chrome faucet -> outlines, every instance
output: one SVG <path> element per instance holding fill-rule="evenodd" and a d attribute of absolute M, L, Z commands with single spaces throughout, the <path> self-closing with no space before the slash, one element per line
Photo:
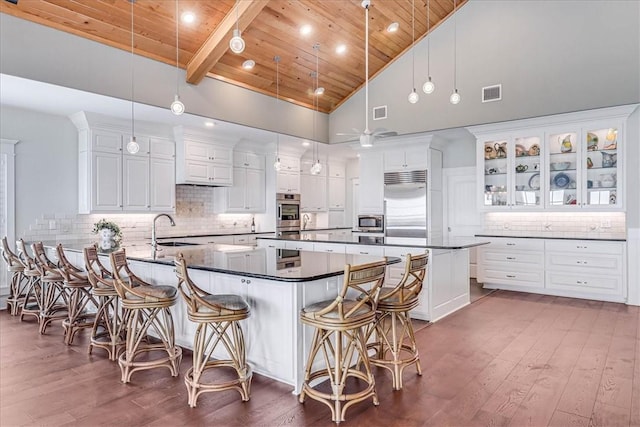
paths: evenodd
<path fill-rule="evenodd" d="M 303 225 L 302 229 L 305 230 L 307 225 L 310 220 L 310 219 L 309 215 L 305 213 L 303 216 Z"/>
<path fill-rule="evenodd" d="M 155 216 L 152 223 L 152 235 L 151 239 L 152 239 L 151 245 L 154 251 L 157 250 L 157 246 L 158 246 L 157 242 L 156 233 L 156 222 L 158 218 L 165 216 L 170 220 L 170 224 L 171 226 L 175 226 L 176 225 L 174 220 L 170 215 L 165 213 L 162 213 Z"/>

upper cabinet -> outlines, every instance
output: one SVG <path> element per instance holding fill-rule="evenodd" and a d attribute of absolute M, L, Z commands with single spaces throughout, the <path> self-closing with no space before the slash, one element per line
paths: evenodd
<path fill-rule="evenodd" d="M 314 162 L 310 160 L 305 160 L 300 162 L 300 193 L 301 197 L 300 208 L 301 212 L 323 212 L 327 211 L 327 169 L 325 165 L 318 174 L 311 174 L 310 170 Z"/>
<path fill-rule="evenodd" d="M 239 152 L 237 151 L 233 153 L 234 164 L 233 171 L 233 186 L 224 188 L 216 188 L 214 191 L 214 204 L 216 212 L 225 213 L 255 213 L 264 212 L 266 208 L 265 201 L 265 194 L 266 190 L 265 179 L 265 156 L 259 154 L 248 152 Z"/>
<path fill-rule="evenodd" d="M 135 138 L 139 147 L 137 152 L 127 151 L 127 144 L 131 138 L 127 125 L 115 119 L 88 113 L 81 112 L 72 115 L 71 119 L 78 129 L 79 157 L 79 213 L 128 212 L 175 212 L 175 144 L 170 139 L 158 136 L 152 136 L 152 129 L 142 128 Z"/>
<path fill-rule="evenodd" d="M 212 136 L 212 135 L 178 126 L 174 129 L 176 140 L 176 183 L 181 184 L 192 184 L 216 186 L 231 186 L 233 182 L 233 149 L 234 143 Z"/>
<path fill-rule="evenodd" d="M 281 165 L 281 169 L 276 173 L 276 185 L 277 193 L 300 194 L 301 190 L 300 181 L 300 161 L 298 158 L 290 156 L 280 155 L 279 157 Z"/>
<path fill-rule="evenodd" d="M 468 128 L 478 138 L 477 150 L 480 204 L 485 210 L 537 209 L 560 210 L 620 210 L 624 208 L 624 188 L 625 180 L 624 167 L 625 131 L 626 119 L 637 106 L 633 105 L 580 112 Z"/>
<path fill-rule="evenodd" d="M 387 172 L 402 171 L 419 170 L 423 170 L 427 169 L 429 148 L 427 145 L 420 147 L 416 147 L 386 151 L 384 154 L 384 171 Z"/>

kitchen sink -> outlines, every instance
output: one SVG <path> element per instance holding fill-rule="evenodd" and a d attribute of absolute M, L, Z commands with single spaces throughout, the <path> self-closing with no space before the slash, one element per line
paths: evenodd
<path fill-rule="evenodd" d="M 199 244 L 197 243 L 181 242 L 173 241 L 169 241 L 167 242 L 158 242 L 157 245 L 160 246 L 176 247 L 183 246 L 194 246 Z"/>

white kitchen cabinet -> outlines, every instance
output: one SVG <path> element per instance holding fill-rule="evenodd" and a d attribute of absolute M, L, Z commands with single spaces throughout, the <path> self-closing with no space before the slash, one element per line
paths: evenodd
<path fill-rule="evenodd" d="M 345 178 L 340 177 L 336 177 L 330 176 L 328 179 L 328 190 L 329 210 L 344 210 L 346 203 L 346 182 Z"/>
<path fill-rule="evenodd" d="M 523 286 L 535 288 L 544 288 L 544 241 L 540 239 L 490 238 L 490 244 L 479 247 L 478 281 L 485 284 L 490 283 L 505 286 Z"/>
<path fill-rule="evenodd" d="M 301 202 L 300 206 L 301 212 L 322 212 L 327 210 L 327 179 L 325 175 L 312 175 L 304 173 L 300 175 L 300 186 Z"/>
<path fill-rule="evenodd" d="M 235 167 L 265 170 L 265 156 L 251 152 L 247 152 L 235 151 L 233 154 L 233 166 Z"/>
<path fill-rule="evenodd" d="M 421 147 L 415 147 L 404 149 L 400 149 L 385 151 L 384 156 L 384 172 L 420 170 L 426 170 L 428 167 L 428 153 L 429 149 L 426 145 Z"/>
<path fill-rule="evenodd" d="M 82 173 L 87 171 L 81 167 L 80 180 L 84 179 L 90 181 L 90 192 L 80 195 L 80 206 L 87 205 L 91 208 L 84 212 L 82 208 L 80 213 L 87 213 L 97 211 L 122 211 L 122 184 L 123 180 L 122 167 L 122 153 L 100 152 L 94 152 L 89 155 L 91 160 L 90 180 Z M 87 199 L 92 202 L 86 203 Z M 82 161 L 82 154 L 80 157 Z"/>
<path fill-rule="evenodd" d="M 577 298 L 603 299 L 612 301 L 625 302 L 627 291 L 624 285 L 626 270 L 625 266 L 626 250 L 624 242 L 602 242 L 574 240 L 568 241 L 560 241 L 550 240 L 546 242 L 545 261 L 546 287 L 551 291 L 555 290 L 568 293 Z"/>
<path fill-rule="evenodd" d="M 387 266 L 385 281 L 385 287 L 392 287 L 399 283 L 404 275 L 406 264 L 406 254 L 417 255 L 424 253 L 426 249 L 402 247 L 390 247 L 388 246 L 384 248 L 384 255 L 388 257 L 399 257 L 402 261 L 397 264 L 391 264 Z M 411 316 L 424 320 L 429 320 L 429 303 L 428 296 L 430 265 L 428 265 L 421 293 L 419 295 L 419 305 L 411 311 Z"/>
<path fill-rule="evenodd" d="M 193 184 L 217 186 L 231 186 L 233 182 L 233 143 L 225 141 L 209 134 L 182 127 L 174 128 L 176 143 L 176 183 L 181 184 Z"/>
<path fill-rule="evenodd" d="M 264 212 L 266 208 L 265 196 L 266 190 L 264 164 L 264 156 L 260 156 L 250 153 L 241 153 L 240 158 L 243 166 L 237 166 L 233 168 L 233 185 L 228 188 L 216 188 L 214 191 L 214 207 L 216 212 L 225 213 L 255 213 Z M 246 164 L 251 166 L 244 166 Z"/>
<path fill-rule="evenodd" d="M 384 256 L 384 247 L 382 246 L 360 245 L 348 244 L 345 247 L 345 252 L 348 254 L 362 255 L 377 256 Z"/>
<path fill-rule="evenodd" d="M 343 163 L 329 162 L 328 165 L 328 175 L 329 177 L 340 178 L 346 179 L 346 165 Z"/>
<path fill-rule="evenodd" d="M 165 157 L 154 157 L 153 154 L 150 160 L 150 182 L 149 209 L 152 211 L 170 212 L 175 211 L 175 160 L 173 155 Z"/>
<path fill-rule="evenodd" d="M 383 157 L 383 153 L 378 151 L 363 151 L 360 156 L 359 195 L 359 214 L 384 214 L 384 180 L 383 169 L 384 162 Z"/>
<path fill-rule="evenodd" d="M 130 211 L 149 211 L 150 207 L 150 166 L 148 156 L 125 155 L 122 157 L 123 171 L 123 210 Z"/>
<path fill-rule="evenodd" d="M 313 251 L 316 252 L 339 253 L 344 254 L 346 253 L 345 245 L 336 243 L 323 243 L 315 242 L 313 245 Z"/>
<path fill-rule="evenodd" d="M 297 194 L 301 194 L 300 171 L 300 159 L 293 157 L 280 155 L 281 169 L 276 174 L 276 187 L 278 193 Z"/>
<path fill-rule="evenodd" d="M 477 149 L 480 207 L 489 211 L 520 209 L 527 210 L 545 209 L 550 211 L 601 210 L 624 210 L 625 175 L 624 170 L 625 130 L 627 117 L 635 109 L 634 105 L 607 108 L 471 127 L 467 129 L 476 136 L 478 141 Z"/>
<path fill-rule="evenodd" d="M 181 171 L 178 175 L 178 184 L 187 184 L 218 185 L 231 185 L 233 181 L 233 169 L 230 165 L 214 163 L 207 161 L 202 161 L 187 159 L 181 166 L 177 163 L 177 171 Z"/>
<path fill-rule="evenodd" d="M 90 148 L 95 151 L 113 153 L 121 153 L 123 144 L 123 136 L 121 132 L 99 129 L 93 129 L 91 132 L 91 143 Z M 80 141 L 81 147 L 86 147 L 86 142 Z"/>

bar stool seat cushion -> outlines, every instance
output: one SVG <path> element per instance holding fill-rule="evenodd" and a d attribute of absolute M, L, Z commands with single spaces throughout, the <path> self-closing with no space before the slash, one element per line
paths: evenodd
<path fill-rule="evenodd" d="M 206 295 L 201 298 L 210 304 L 220 306 L 224 310 L 236 312 L 248 311 L 249 307 L 242 297 L 230 294 L 222 294 L 218 295 Z M 199 305 L 197 311 L 200 313 L 213 313 L 220 311 L 205 305 Z"/>
<path fill-rule="evenodd" d="M 378 304 L 389 303 L 400 303 L 400 296 L 403 295 L 403 304 L 414 300 L 418 298 L 411 289 L 402 289 L 398 292 L 393 295 L 388 295 L 392 292 L 397 288 L 391 287 L 383 287 L 381 289 Z"/>
<path fill-rule="evenodd" d="M 301 315 L 311 319 L 315 319 L 316 313 L 322 310 L 334 302 L 336 299 L 331 299 L 308 305 L 301 310 Z M 352 317 L 358 317 L 364 315 L 371 314 L 372 312 L 371 307 L 367 305 L 362 305 L 356 312 L 352 314 Z M 348 312 L 360 302 L 353 300 L 345 299 L 343 302 L 343 306 L 344 312 Z M 323 313 L 322 317 L 334 319 L 339 319 L 340 316 L 337 308 L 324 314 Z"/>
<path fill-rule="evenodd" d="M 24 271 L 24 266 L 18 264 L 16 265 L 12 265 L 8 266 L 8 271 L 11 272 L 20 272 Z"/>
<path fill-rule="evenodd" d="M 63 277 L 59 274 L 47 271 L 42 276 L 42 280 L 48 282 L 62 282 L 64 281 Z"/>
<path fill-rule="evenodd" d="M 84 272 L 80 272 L 78 273 L 74 273 L 78 276 L 73 276 L 71 280 L 65 282 L 66 287 L 67 286 L 74 287 L 74 286 L 81 287 L 86 287 L 90 286 L 90 285 L 87 274 Z"/>
<path fill-rule="evenodd" d="M 177 289 L 172 286 L 155 285 L 153 286 L 138 286 L 133 289 L 139 294 L 143 294 L 144 298 L 130 292 L 126 292 L 126 298 L 132 300 L 138 300 L 153 301 L 157 299 L 171 299 L 177 296 Z"/>

